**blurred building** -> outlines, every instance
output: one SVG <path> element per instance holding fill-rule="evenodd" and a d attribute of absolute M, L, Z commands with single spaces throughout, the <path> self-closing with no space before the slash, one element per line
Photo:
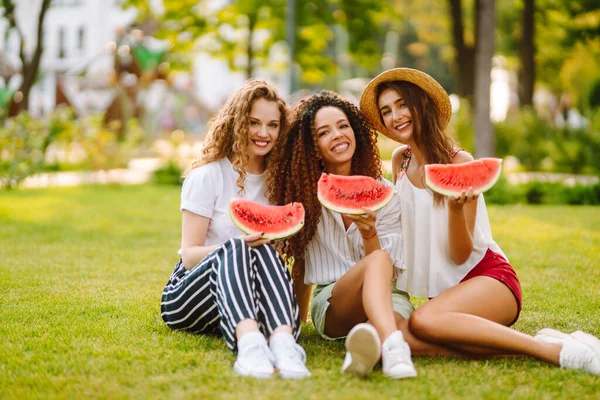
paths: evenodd
<path fill-rule="evenodd" d="M 118 30 L 126 28 L 135 21 L 137 11 L 133 9 L 124 10 L 120 7 L 123 0 L 53 0 L 44 22 L 43 38 L 44 50 L 40 67 L 40 78 L 32 90 L 30 100 L 30 112 L 35 115 L 45 114 L 54 108 L 57 96 L 57 81 L 61 75 L 76 75 L 83 71 L 89 76 L 109 76 L 113 69 L 114 61 L 114 54 L 107 50 L 107 45 L 116 40 Z M 37 23 L 41 0 L 17 0 L 16 5 L 17 23 L 25 39 L 25 51 L 30 55 L 34 50 L 36 45 Z M 20 65 L 19 52 L 19 38 L 15 32 L 5 36 L 8 25 L 6 19 L 0 17 L 0 52 L 4 57 L 4 62 L 18 70 Z M 20 76 L 15 75 L 10 78 L 0 77 L 0 87 L 9 87 L 16 91 L 20 84 Z"/>

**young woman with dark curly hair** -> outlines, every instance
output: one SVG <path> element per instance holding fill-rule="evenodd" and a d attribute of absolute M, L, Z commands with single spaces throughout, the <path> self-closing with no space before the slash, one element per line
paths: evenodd
<path fill-rule="evenodd" d="M 406 293 L 393 289 L 393 280 L 401 272 L 402 264 L 401 254 L 402 240 L 398 218 L 399 202 L 395 196 L 386 206 L 376 212 L 368 210 L 362 216 L 342 215 L 320 206 L 317 196 L 317 182 L 323 172 L 341 175 L 364 175 L 390 183 L 382 178 L 382 171 L 375 133 L 356 107 L 347 100 L 332 92 L 325 91 L 305 99 L 294 109 L 291 130 L 282 134 L 267 171 L 268 196 L 273 203 L 301 202 L 306 210 L 305 225 L 302 231 L 288 240 L 283 250 L 286 255 L 294 258 L 293 274 L 303 316 L 306 317 L 310 294 L 309 285 L 317 284 L 312 302 L 311 317 L 316 328 L 323 337 L 330 340 L 346 337 L 347 354 L 341 371 L 364 376 L 369 374 L 377 362 L 382 358 L 384 375 L 393 378 L 413 377 L 417 374 L 412 362 L 409 348 L 396 326 L 396 320 L 408 318 L 413 309 Z"/>
<path fill-rule="evenodd" d="M 518 318 L 522 305 L 521 287 L 515 271 L 500 248 L 493 239 L 485 203 L 482 195 L 473 194 L 472 188 L 455 198 L 442 196 L 427 189 L 424 183 L 424 166 L 431 163 L 458 164 L 474 160 L 470 154 L 457 148 L 453 140 L 444 132 L 451 118 L 451 105 L 447 93 L 433 78 L 421 71 L 407 68 L 397 68 L 384 72 L 372 80 L 363 91 L 360 102 L 361 110 L 378 131 L 403 144 L 394 153 L 392 159 L 393 176 L 400 198 L 402 227 L 404 238 L 404 258 L 408 271 L 397 282 L 397 287 L 417 296 L 430 297 L 430 301 L 420 306 L 403 326 L 402 330 L 414 354 L 433 355 L 451 354 L 447 350 L 455 350 L 459 356 L 485 356 L 502 354 L 527 355 L 566 368 L 583 370 L 600 376 L 600 339 L 580 331 L 568 335 L 549 329 L 542 330 L 535 338 L 509 328 Z"/>
<path fill-rule="evenodd" d="M 204 333 L 221 333 L 230 349 L 238 352 L 233 371 L 240 375 L 267 378 L 272 376 L 276 367 L 283 378 L 301 378 L 311 375 L 305 365 L 305 352 L 296 342 L 300 329 L 300 318 L 289 271 L 271 244 L 259 234 L 245 235 L 235 227 L 229 216 L 229 203 L 232 198 L 241 197 L 265 204 L 265 170 L 269 162 L 269 155 L 281 133 L 287 131 L 289 108 L 273 86 L 261 81 L 250 80 L 231 97 L 209 123 L 201 158 L 187 171 L 181 194 L 182 227 L 181 258 L 162 293 L 161 315 L 169 328 Z"/>

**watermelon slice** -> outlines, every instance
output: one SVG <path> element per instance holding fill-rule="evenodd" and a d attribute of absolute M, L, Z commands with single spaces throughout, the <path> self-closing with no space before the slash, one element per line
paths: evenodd
<path fill-rule="evenodd" d="M 231 199 L 229 207 L 230 217 L 235 225 L 242 231 L 247 234 L 251 234 L 260 232 L 264 232 L 263 238 L 268 239 L 281 239 L 289 237 L 295 234 L 304 226 L 305 211 L 302 203 L 292 203 L 282 206 L 274 206 L 261 204 L 247 199 Z"/>
<path fill-rule="evenodd" d="M 459 164 L 429 164 L 425 166 L 425 179 L 426 185 L 434 191 L 443 195 L 454 197 L 460 196 L 463 191 L 468 191 L 472 186 L 474 194 L 480 194 L 491 188 L 496 182 L 500 176 L 502 167 L 502 159 L 498 158 L 481 158 L 481 159 Z"/>
<path fill-rule="evenodd" d="M 345 176 L 323 173 L 318 182 L 318 198 L 322 205 L 329 209 L 339 213 L 350 214 L 364 214 L 363 206 L 374 211 L 383 207 L 391 200 L 394 194 L 394 188 L 374 179 L 370 177 L 357 175 L 351 176 Z"/>

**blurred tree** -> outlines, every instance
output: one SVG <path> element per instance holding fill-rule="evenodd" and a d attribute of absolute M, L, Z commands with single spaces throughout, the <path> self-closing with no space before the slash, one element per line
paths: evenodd
<path fill-rule="evenodd" d="M 455 71 L 458 83 L 457 92 L 459 96 L 472 99 L 473 97 L 475 82 L 475 51 L 477 43 L 477 35 L 473 33 L 478 31 L 478 10 L 479 0 L 475 0 L 475 10 L 472 14 L 473 25 L 468 24 L 469 19 L 463 17 L 464 13 L 469 13 L 472 9 L 464 8 L 461 0 L 449 0 L 450 14 L 452 25 L 452 37 L 455 50 Z"/>
<path fill-rule="evenodd" d="M 478 23 L 477 32 L 477 42 L 475 60 L 476 69 L 475 71 L 474 112 L 475 150 L 475 155 L 477 158 L 494 156 L 495 150 L 494 129 L 491 122 L 490 115 L 490 98 L 491 76 L 492 59 L 495 49 L 495 0 L 476 0 L 477 4 L 476 8 L 478 13 L 477 18 Z"/>
<path fill-rule="evenodd" d="M 8 28 L 7 33 L 14 30 L 19 38 L 19 57 L 21 61 L 21 66 L 22 82 L 19 91 L 23 97 L 19 99 L 15 94 L 12 101 L 17 104 L 12 109 L 12 114 L 17 113 L 22 110 L 29 110 L 29 95 L 38 73 L 41 59 L 44 50 L 43 43 L 43 26 L 46 15 L 52 0 L 42 0 L 37 20 L 37 28 L 35 40 L 35 47 L 32 54 L 28 54 L 26 47 L 27 44 L 21 29 L 17 24 L 15 12 L 16 12 L 15 0 L 0 0 L 0 5 L 3 10 L 4 17 L 8 20 Z"/>
<path fill-rule="evenodd" d="M 229 1 L 223 7 L 216 9 L 206 0 L 164 0 L 164 13 L 152 17 L 159 21 L 158 37 L 170 39 L 174 45 L 173 52 L 185 53 L 193 48 L 207 52 L 214 56 L 226 59 L 232 70 L 244 71 L 247 77 L 254 76 L 257 68 L 282 69 L 288 67 L 288 62 L 268 62 L 273 47 L 286 41 L 285 33 L 286 9 L 288 2 L 284 0 L 259 0 Z M 374 71 L 381 56 L 381 41 L 377 40 L 384 35 L 380 20 L 389 15 L 387 3 L 376 0 L 310 0 L 293 2 L 296 27 L 293 62 L 301 69 L 301 79 L 308 84 L 317 84 L 325 82 L 332 76 L 336 76 L 339 70 L 335 57 L 336 47 L 336 26 L 342 27 L 347 34 L 348 51 L 351 63 Z M 134 6 L 139 9 L 141 18 L 152 16 L 152 10 L 146 0 L 125 0 L 123 7 Z"/>
<path fill-rule="evenodd" d="M 447 0 L 394 0 L 394 7 L 397 15 L 405 18 L 395 18 L 389 29 L 398 33 L 397 51 L 391 56 L 395 56 L 395 65 L 385 66 L 386 69 L 393 66 L 408 67 L 419 69 L 433 76 L 448 92 L 456 92 L 456 80 L 452 73 L 456 70 L 454 63 L 454 50 L 451 37 L 448 33 L 451 27 L 451 22 L 447 15 L 448 9 Z"/>
<path fill-rule="evenodd" d="M 533 106 L 533 99 L 535 79 L 535 56 L 536 50 L 534 37 L 535 37 L 535 0 L 524 0 L 524 7 L 522 15 L 522 33 L 520 43 L 520 55 L 521 65 L 519 69 L 519 88 L 518 93 L 521 106 Z"/>

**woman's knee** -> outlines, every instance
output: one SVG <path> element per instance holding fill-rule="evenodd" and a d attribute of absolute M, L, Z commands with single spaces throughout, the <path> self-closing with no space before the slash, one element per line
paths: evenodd
<path fill-rule="evenodd" d="M 436 313 L 424 306 L 421 306 L 412 313 L 408 321 L 408 327 L 411 333 L 418 338 L 424 340 L 436 340 L 438 337 L 438 327 Z"/>
<path fill-rule="evenodd" d="M 368 268 L 374 268 L 381 269 L 385 271 L 391 271 L 393 268 L 393 263 L 388 253 L 383 250 L 379 249 L 374 251 L 365 257 L 364 260 L 368 262 Z"/>

